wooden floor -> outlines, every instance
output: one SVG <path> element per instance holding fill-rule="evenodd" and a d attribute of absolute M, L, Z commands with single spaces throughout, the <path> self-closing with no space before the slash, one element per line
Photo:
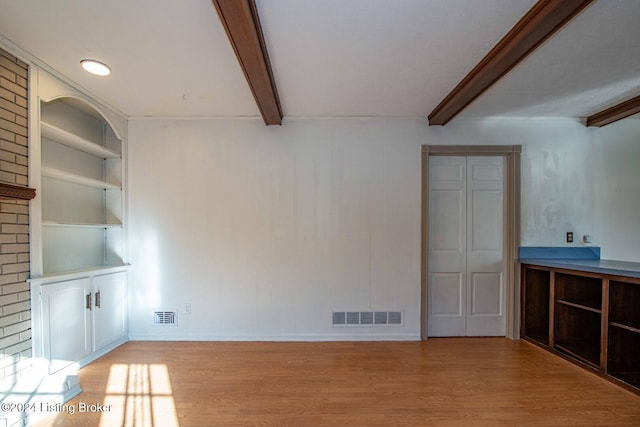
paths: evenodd
<path fill-rule="evenodd" d="M 542 426 L 593 425 L 640 426 L 640 397 L 606 381 L 526 342 L 497 338 L 447 338 L 418 342 L 244 343 L 234 342 L 130 342 L 81 370 L 80 381 L 84 392 L 68 403 L 75 413 L 62 412 L 39 422 L 37 426 L 231 426 L 240 425 L 279 426 L 398 426 L 402 425 L 485 426 Z M 84 404 L 87 411 L 95 403 L 111 405 L 105 413 L 78 412 Z"/>

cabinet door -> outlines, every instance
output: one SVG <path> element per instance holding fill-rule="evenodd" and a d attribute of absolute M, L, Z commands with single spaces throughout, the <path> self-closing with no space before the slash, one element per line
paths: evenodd
<path fill-rule="evenodd" d="M 44 341 L 45 354 L 49 361 L 49 372 L 53 373 L 87 356 L 92 352 L 91 343 L 91 283 L 89 277 L 42 286 Z"/>
<path fill-rule="evenodd" d="M 127 312 L 126 300 L 127 287 L 126 272 L 121 272 L 117 273 L 109 274 L 94 277 L 93 281 L 94 297 L 94 315 L 95 349 L 96 351 L 121 338 L 126 336 L 127 330 L 126 314 Z"/>

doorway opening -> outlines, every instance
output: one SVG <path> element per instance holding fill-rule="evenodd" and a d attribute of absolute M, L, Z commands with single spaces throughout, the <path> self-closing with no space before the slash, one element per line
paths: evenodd
<path fill-rule="evenodd" d="M 422 243 L 421 266 L 421 337 L 426 340 L 429 335 L 430 307 L 431 298 L 429 282 L 432 277 L 432 269 L 429 264 L 430 243 L 429 228 L 429 222 L 430 202 L 429 197 L 430 181 L 433 177 L 429 159 L 433 156 L 483 157 L 490 156 L 504 158 L 504 187 L 503 192 L 505 200 L 504 213 L 504 319 L 505 323 L 504 328 L 505 336 L 512 339 L 519 339 L 519 314 L 520 310 L 519 271 L 517 260 L 517 252 L 520 241 L 520 163 L 521 145 L 507 146 L 441 146 L 427 145 L 422 147 Z"/>

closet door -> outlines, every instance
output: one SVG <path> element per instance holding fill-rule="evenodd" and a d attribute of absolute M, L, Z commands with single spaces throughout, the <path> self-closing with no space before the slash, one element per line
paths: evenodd
<path fill-rule="evenodd" d="M 505 292 L 506 284 L 504 278 L 505 273 L 504 240 L 505 233 L 504 168 L 504 158 L 499 156 L 481 157 L 467 157 L 467 245 L 466 276 L 467 280 L 466 321 L 466 336 L 505 336 Z"/>
<path fill-rule="evenodd" d="M 505 336 L 504 229 L 504 158 L 497 156 L 484 157 L 432 156 L 429 161 L 429 227 L 428 336 Z"/>
<path fill-rule="evenodd" d="M 464 336 L 466 332 L 466 229 L 467 225 L 466 212 L 467 199 L 466 195 L 467 171 L 465 157 L 450 157 L 430 156 L 429 161 L 429 240 L 428 319 L 428 336 Z"/>

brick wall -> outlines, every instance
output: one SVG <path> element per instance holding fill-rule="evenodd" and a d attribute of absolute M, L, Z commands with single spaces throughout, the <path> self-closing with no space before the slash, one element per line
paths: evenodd
<path fill-rule="evenodd" d="M 0 380 L 16 373 L 27 365 L 27 361 L 31 356 L 30 294 L 28 285 L 25 281 L 29 276 L 29 208 L 28 201 L 14 200 L 0 200 Z M 27 136 L 27 64 L 0 49 L 0 181 L 16 185 L 28 185 Z"/>

